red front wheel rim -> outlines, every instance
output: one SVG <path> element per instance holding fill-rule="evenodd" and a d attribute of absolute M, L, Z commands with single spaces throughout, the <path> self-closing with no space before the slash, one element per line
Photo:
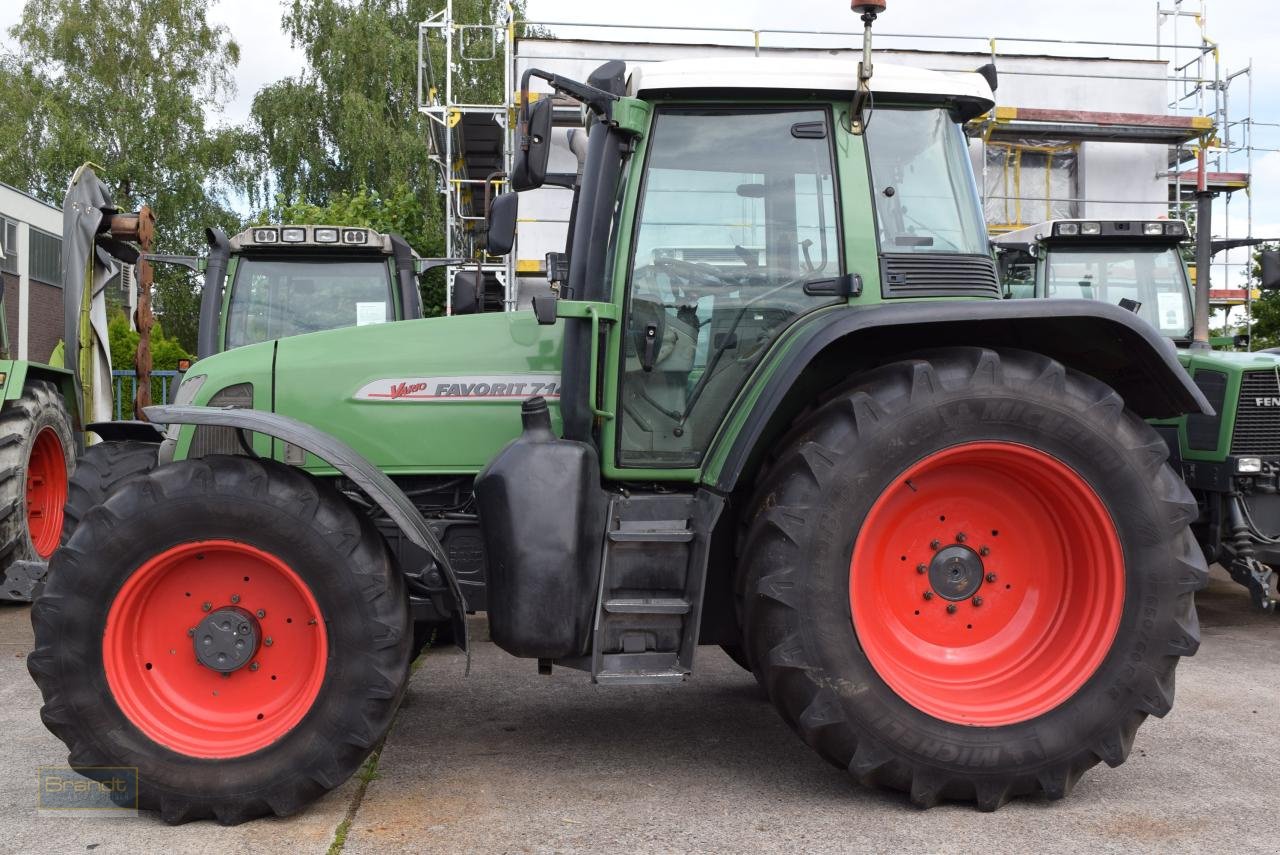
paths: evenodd
<path fill-rule="evenodd" d="M 328 658 L 327 635 L 321 611 L 309 587 L 292 568 L 271 553 L 234 541 L 214 540 L 188 543 L 165 550 L 144 563 L 126 580 L 109 609 L 103 644 L 104 671 L 114 700 L 131 722 L 152 740 L 186 756 L 229 759 L 269 747 L 295 727 L 312 707 L 323 683 Z M 219 672 L 198 660 L 195 647 L 209 619 L 229 612 L 240 615 L 255 628 L 254 641 L 241 664 L 230 672 Z"/>
<path fill-rule="evenodd" d="M 1124 607 L 1124 556 L 1113 520 L 1099 496 L 1077 472 L 1050 454 L 1008 442 L 975 442 L 948 448 L 925 457 L 896 478 L 871 507 L 855 544 L 850 565 L 850 603 L 855 632 L 865 654 L 881 678 L 906 702 L 932 716 L 953 723 L 989 726 L 1013 724 L 1040 716 L 1065 702 L 1094 674 L 1111 648 Z"/>
<path fill-rule="evenodd" d="M 63 525 L 64 506 L 67 498 L 68 480 L 64 447 L 56 431 L 47 425 L 39 430 L 32 445 L 27 469 L 26 490 L 26 504 L 28 531 L 33 547 L 41 559 L 48 559 L 59 544 Z"/>

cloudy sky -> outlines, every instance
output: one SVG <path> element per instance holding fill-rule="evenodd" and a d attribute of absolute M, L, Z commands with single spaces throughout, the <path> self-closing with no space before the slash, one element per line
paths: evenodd
<path fill-rule="evenodd" d="M 982 37 L 949 45 L 978 50 L 988 36 L 1001 37 L 1004 49 L 1012 51 L 1154 56 L 1154 49 L 1012 45 L 1005 40 L 1013 37 L 1151 43 L 1156 39 L 1156 0 L 1074 0 L 1064 3 L 1037 2 L 992 4 L 981 0 L 895 0 L 877 27 L 883 34 L 942 34 Z M 527 0 L 528 18 L 534 21 L 615 23 L 660 28 L 671 25 L 765 29 L 849 30 L 859 25 L 845 0 L 653 0 L 640 4 L 572 0 Z M 1208 35 L 1221 45 L 1224 66 L 1232 72 L 1253 63 L 1253 116 L 1255 121 L 1280 123 L 1280 53 L 1275 46 L 1274 28 L 1264 22 L 1274 19 L 1274 3 L 1267 0 L 1206 0 Z M 241 47 L 242 61 L 236 76 L 239 91 L 224 113 L 224 121 L 237 122 L 245 118 L 254 93 L 265 84 L 302 70 L 303 58 L 279 29 L 281 0 L 214 0 L 212 18 L 226 25 Z M 1280 152 L 1254 155 L 1254 234 L 1280 237 Z M 1255 128 L 1254 145 L 1280 149 L 1280 128 Z M 938 48 L 948 42 L 894 37 L 881 40 L 886 46 Z M 17 19 L 21 5 L 17 0 L 0 2 L 0 28 L 6 29 Z M 1244 199 L 1232 205 L 1232 235 L 1244 234 Z M 1181 19 L 1179 42 L 1186 43 L 1193 33 L 1191 20 Z M 1244 103 L 1243 85 L 1231 89 L 1232 104 Z M 590 35 L 589 31 L 554 28 L 566 36 Z M 1166 22 L 1161 40 L 1170 41 L 1174 32 Z M 1200 8 L 1196 0 L 1184 0 L 1183 9 Z M 697 41 L 714 41 L 703 33 Z M 1175 0 L 1161 0 L 1168 8 Z M 986 17 L 995 9 L 999 17 Z M 0 42 L 11 48 L 6 36 Z"/>

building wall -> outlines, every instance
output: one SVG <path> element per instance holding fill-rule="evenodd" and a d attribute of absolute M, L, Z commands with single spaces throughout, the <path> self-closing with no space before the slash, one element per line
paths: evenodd
<path fill-rule="evenodd" d="M 63 307 L 61 283 L 42 281 L 34 275 L 31 245 L 32 230 L 37 229 L 49 235 L 60 236 L 62 231 L 62 214 L 60 210 L 14 188 L 0 184 L 0 216 L 17 224 L 16 248 L 5 247 L 7 253 L 17 250 L 17 274 L 5 274 L 5 308 L 9 337 L 9 351 L 12 358 L 46 362 L 62 335 L 63 327 Z M 49 279 L 57 279 L 56 275 L 43 274 Z"/>

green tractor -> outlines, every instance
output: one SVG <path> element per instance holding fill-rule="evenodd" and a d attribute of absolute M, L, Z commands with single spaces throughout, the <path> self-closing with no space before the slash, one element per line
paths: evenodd
<path fill-rule="evenodd" d="M 1135 314 L 1097 301 L 1004 301 L 981 217 L 962 123 L 991 109 L 994 74 L 947 74 L 870 64 L 869 39 L 863 62 L 765 59 L 603 65 L 585 83 L 530 69 L 591 116 L 581 180 L 575 180 L 567 279 L 533 310 L 358 326 L 247 345 L 203 359 L 186 375 L 175 404 L 147 412 L 167 428 L 158 466 L 115 487 L 55 554 L 46 589 L 32 610 L 36 644 L 28 665 L 44 697 L 43 718 L 86 776 L 120 764 L 138 768 L 141 804 L 173 823 L 210 816 L 225 824 L 296 811 L 348 778 L 386 734 L 409 677 L 416 626 L 450 616 L 459 648 L 471 649 L 465 613 L 485 610 L 493 642 L 545 672 L 572 670 L 603 686 L 677 684 L 693 675 L 698 645 L 720 645 L 753 673 L 785 720 L 822 756 L 864 783 L 905 791 L 917 806 L 958 799 L 988 811 L 1021 794 L 1065 796 L 1092 765 L 1124 763 L 1142 720 L 1171 710 L 1175 665 L 1200 643 L 1193 597 L 1207 573 L 1189 526 L 1197 507 L 1148 419 L 1212 412 L 1163 339 Z M 509 180 L 517 192 L 545 182 L 551 99 L 521 99 L 521 149 Z M 519 195 L 503 194 L 490 208 L 489 252 L 509 251 Z M 723 265 L 674 257 L 671 247 L 719 247 Z M 868 24 L 883 3 L 856 3 Z"/>
<path fill-rule="evenodd" d="M 1211 414 L 1191 414 L 1175 419 L 1154 419 L 1152 424 L 1169 445 L 1171 465 L 1179 471 L 1197 499 L 1198 515 L 1192 527 L 1208 562 L 1220 562 L 1262 610 L 1273 610 L 1276 604 L 1276 566 L 1280 564 L 1280 357 L 1275 354 L 1219 351 L 1194 341 L 1195 297 L 1182 253 L 1190 238 L 1187 224 L 1179 220 L 1132 221 L 1063 219 L 1027 227 L 994 238 L 999 265 L 1010 296 L 1076 300 L 1098 300 L 1131 309 L 1176 346 L 1178 359 L 1215 411 Z M 1272 257 L 1264 265 L 1263 290 L 1280 289 L 1280 267 Z M 1206 275 L 1200 287 L 1209 288 Z"/>
<path fill-rule="evenodd" d="M 229 349 L 318 331 L 422 318 L 422 305 L 416 273 L 425 265 L 401 237 L 362 227 L 318 225 L 258 225 L 229 238 L 220 229 L 206 229 L 207 253 L 204 257 L 145 254 L 147 261 L 182 266 L 203 275 L 196 356 L 198 360 Z M 92 426 L 102 441 L 92 445 L 81 455 L 67 488 L 62 540 L 69 538 L 85 512 L 105 498 L 107 492 L 119 483 L 155 468 L 161 435 L 158 428 L 143 421 Z M 248 406 L 246 399 L 229 393 L 216 403 L 231 406 Z"/>

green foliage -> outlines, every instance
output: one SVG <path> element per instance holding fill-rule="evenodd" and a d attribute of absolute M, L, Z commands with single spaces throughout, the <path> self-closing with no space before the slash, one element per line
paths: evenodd
<path fill-rule="evenodd" d="M 252 142 L 241 128 L 209 127 L 205 110 L 221 108 L 233 93 L 232 74 L 240 53 L 225 28 L 208 23 L 206 0 L 27 0 L 19 22 L 9 31 L 20 51 L 0 61 L 0 180 L 47 200 L 60 202 L 73 171 L 87 159 L 106 166 L 105 181 L 118 185 L 114 202 L 125 211 L 149 203 L 157 217 L 157 251 L 190 252 L 203 248 L 202 229 L 216 223 L 235 224 L 239 218 L 227 211 L 223 189 L 234 184 L 242 153 Z M 158 284 L 156 302 L 164 320 L 183 333 L 194 326 L 190 303 L 182 299 L 190 284 L 167 277 Z"/>
<path fill-rule="evenodd" d="M 1264 291 L 1258 299 L 1252 302 L 1251 350 L 1257 350 L 1280 346 L 1280 292 Z M 1257 287 L 1261 279 L 1260 252 L 1264 249 L 1280 249 L 1280 245 L 1271 244 L 1254 248 L 1250 267 L 1248 287 Z"/>
<path fill-rule="evenodd" d="M 116 312 L 108 320 L 108 334 L 113 370 L 134 370 L 136 349 L 139 337 L 138 333 L 130 328 L 129 320 L 123 312 Z M 179 359 L 191 359 L 191 354 L 174 338 L 167 337 L 158 323 L 152 328 L 151 345 L 154 370 L 176 370 Z"/>

